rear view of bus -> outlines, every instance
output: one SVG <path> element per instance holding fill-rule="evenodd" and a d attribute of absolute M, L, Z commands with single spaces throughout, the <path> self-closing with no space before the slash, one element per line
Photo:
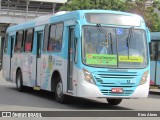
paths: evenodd
<path fill-rule="evenodd" d="M 120 103 L 123 98 L 135 98 L 146 97 L 148 96 L 150 75 L 149 66 L 148 44 L 150 41 L 149 31 L 146 26 L 144 20 L 140 16 L 132 14 L 111 11 L 107 13 L 88 13 L 84 14 L 85 19 L 81 20 L 82 26 L 82 53 L 81 78 L 86 80 L 82 81 L 78 88 L 78 96 L 87 97 L 91 96 L 89 97 L 107 98 L 108 103 L 112 105 L 116 105 Z"/>

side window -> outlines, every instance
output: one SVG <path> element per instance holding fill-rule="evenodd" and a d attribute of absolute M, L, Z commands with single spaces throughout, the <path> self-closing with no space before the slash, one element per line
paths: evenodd
<path fill-rule="evenodd" d="M 26 30 L 26 36 L 25 43 L 24 48 L 25 46 L 25 52 L 31 52 L 32 51 L 33 37 L 34 33 L 34 29 L 30 29 Z"/>
<path fill-rule="evenodd" d="M 157 60 L 156 59 L 156 55 L 157 51 L 156 53 L 157 49 L 156 51 L 157 42 L 156 41 L 152 41 L 150 44 L 150 59 L 153 61 Z"/>
<path fill-rule="evenodd" d="M 51 25 L 50 30 L 50 35 L 48 45 L 48 51 L 53 51 L 55 47 L 56 41 L 55 43 L 56 37 L 56 25 Z"/>
<path fill-rule="evenodd" d="M 160 60 L 160 41 L 158 41 L 158 60 Z"/>
<path fill-rule="evenodd" d="M 48 45 L 48 51 L 53 51 L 57 52 L 61 51 L 62 44 L 63 32 L 63 23 L 57 23 L 59 24 L 51 25 L 50 29 L 50 33 Z"/>
<path fill-rule="evenodd" d="M 55 40 L 56 42 L 56 46 L 55 50 L 57 51 L 61 51 L 62 42 L 63 34 L 63 24 L 61 23 L 62 24 L 57 24 L 56 31 L 56 40 Z"/>
<path fill-rule="evenodd" d="M 47 51 L 48 42 L 49 34 L 49 27 L 51 26 L 47 25 L 45 27 L 44 36 L 43 49 L 43 51 Z"/>
<path fill-rule="evenodd" d="M 8 41 L 8 35 L 7 33 L 5 37 L 4 48 L 4 53 L 7 53 Z"/>
<path fill-rule="evenodd" d="M 16 35 L 16 40 L 15 47 L 14 51 L 17 52 L 21 52 L 23 44 L 23 41 L 24 31 L 18 31 Z"/>

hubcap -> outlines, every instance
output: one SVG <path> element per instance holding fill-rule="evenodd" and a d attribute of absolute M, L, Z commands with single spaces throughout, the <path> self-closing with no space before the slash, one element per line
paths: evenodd
<path fill-rule="evenodd" d="M 56 89 L 58 98 L 61 98 L 63 94 L 63 92 L 62 83 L 60 82 L 58 82 Z"/>

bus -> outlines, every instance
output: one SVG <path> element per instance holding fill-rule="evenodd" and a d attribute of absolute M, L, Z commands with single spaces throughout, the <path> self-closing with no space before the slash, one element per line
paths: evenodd
<path fill-rule="evenodd" d="M 151 32 L 151 36 L 150 51 L 150 58 L 151 62 L 150 65 L 151 71 L 150 75 L 151 73 L 151 78 L 150 85 L 152 86 L 156 86 L 160 87 L 160 73 L 159 75 L 160 67 L 160 32 Z"/>
<path fill-rule="evenodd" d="M 36 90 L 44 90 L 54 92 L 56 101 L 64 104 L 71 96 L 90 99 L 95 98 L 106 98 L 106 99 L 110 105 L 117 105 L 121 103 L 122 99 L 146 97 L 148 96 L 150 77 L 150 66 L 149 51 L 150 33 L 144 22 L 143 18 L 137 15 L 124 12 L 105 10 L 76 10 L 78 11 L 56 13 L 58 14 L 38 18 L 30 22 L 10 27 L 7 29 L 4 50 L 3 61 L 3 75 L 6 80 L 16 84 L 18 91 L 23 91 L 27 85 L 27 87 L 32 87 Z"/>

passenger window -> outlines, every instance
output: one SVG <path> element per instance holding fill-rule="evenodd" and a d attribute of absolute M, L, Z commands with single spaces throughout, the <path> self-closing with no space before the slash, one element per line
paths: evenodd
<path fill-rule="evenodd" d="M 33 38 L 34 30 L 32 29 L 28 29 L 26 32 L 25 46 L 25 52 L 31 52 L 32 50 Z"/>
<path fill-rule="evenodd" d="M 63 30 L 63 24 L 61 23 L 57 23 L 59 24 L 51 25 L 50 29 L 50 33 L 48 45 L 48 51 L 53 51 L 57 52 L 61 51 L 62 44 Z"/>
<path fill-rule="evenodd" d="M 44 53 L 47 49 L 48 42 L 49 34 L 49 27 L 51 26 L 47 25 L 45 27 L 44 37 L 43 48 Z"/>
<path fill-rule="evenodd" d="M 22 50 L 23 44 L 23 40 L 24 32 L 23 31 L 19 31 L 18 33 L 17 31 L 16 38 L 15 48 L 14 51 L 17 52 L 21 52 Z"/>
<path fill-rule="evenodd" d="M 56 25 L 52 25 L 50 28 L 50 34 L 48 46 L 48 51 L 53 51 L 55 47 L 56 42 L 55 44 L 56 34 Z"/>
<path fill-rule="evenodd" d="M 55 38 L 56 44 L 55 51 L 61 51 L 62 40 L 63 36 L 63 24 L 61 23 L 62 24 L 57 24 L 56 31 L 56 40 Z"/>

